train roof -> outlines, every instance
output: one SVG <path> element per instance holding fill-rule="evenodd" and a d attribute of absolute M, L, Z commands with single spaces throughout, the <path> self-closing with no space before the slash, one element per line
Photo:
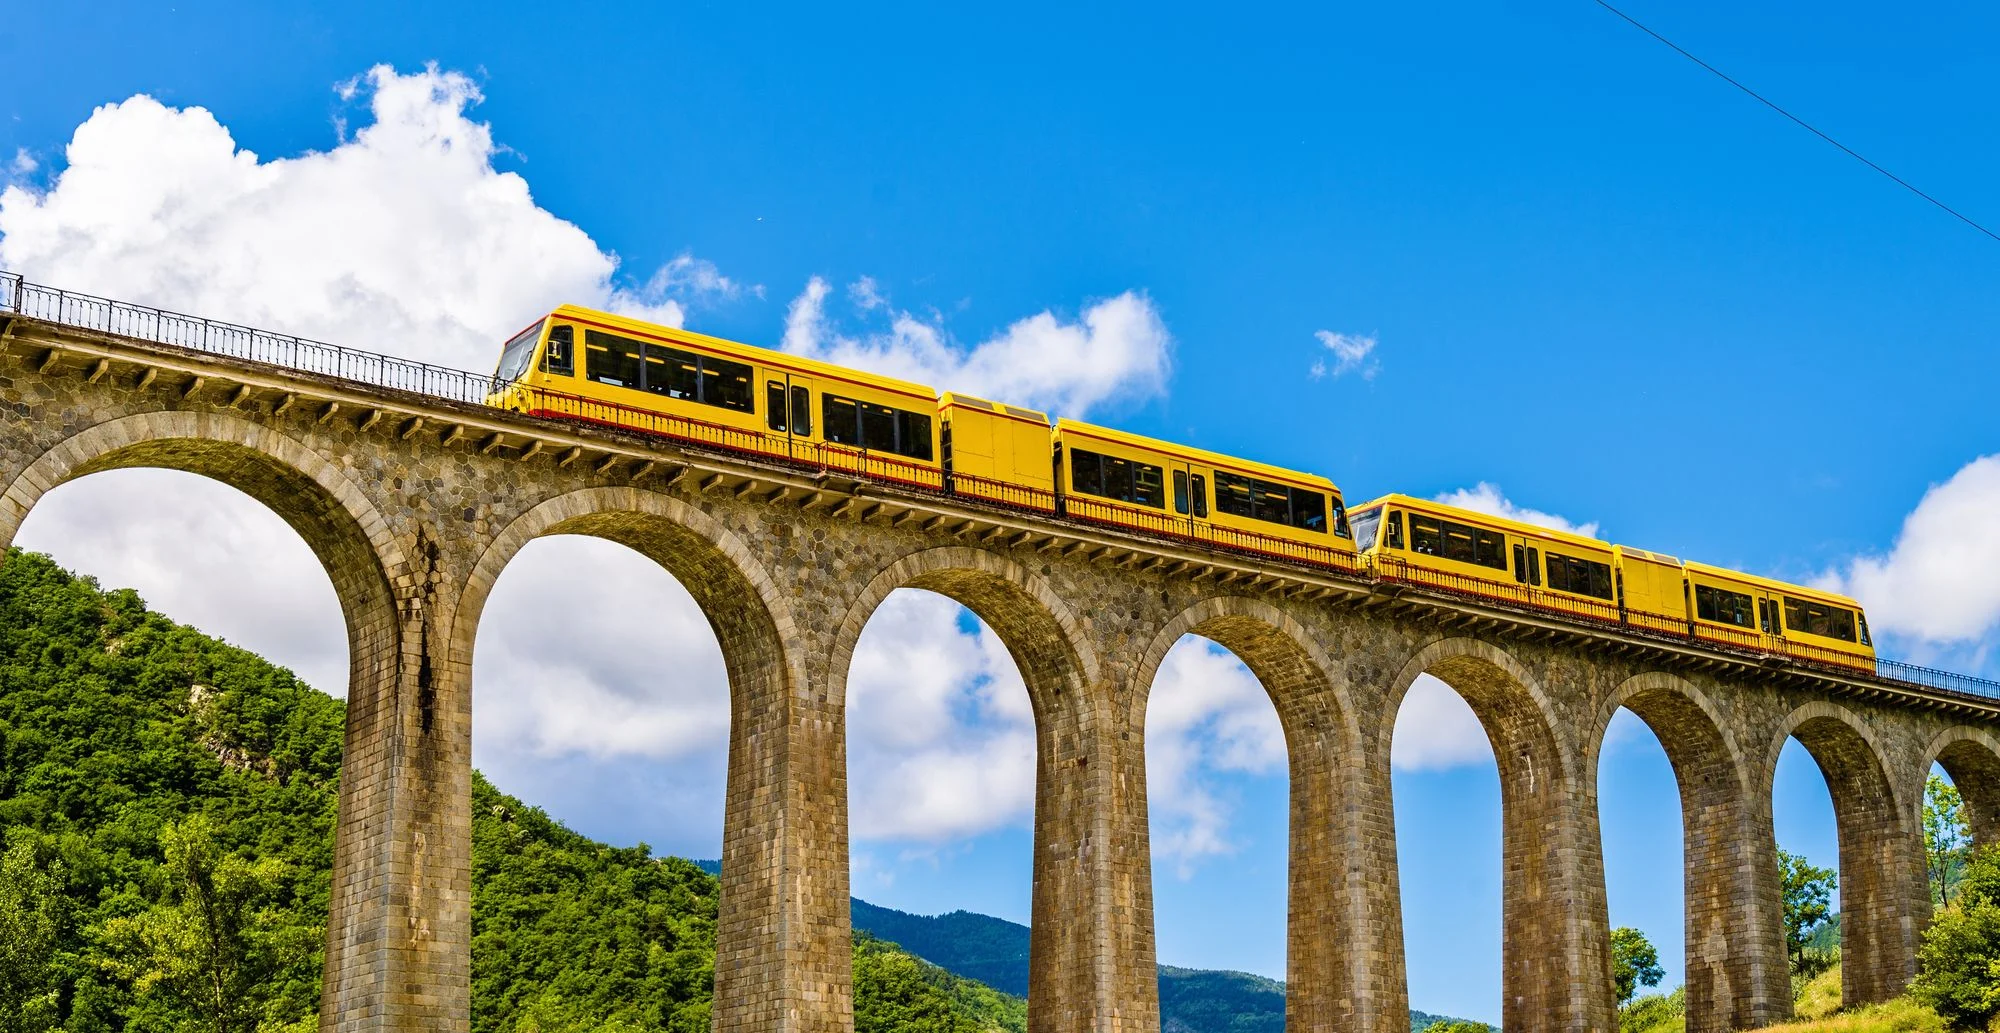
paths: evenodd
<path fill-rule="evenodd" d="M 1612 543 L 1600 539 L 1456 506 L 1445 503 L 1397 493 L 1391 493 L 1354 506 L 1351 510 L 1363 510 L 1382 504 L 1395 504 L 1411 510 L 1425 510 L 1450 514 L 1461 514 L 1472 522 L 1498 526 L 1515 532 L 1525 537 L 1535 537 L 1603 550 L 1613 549 Z"/>
<path fill-rule="evenodd" d="M 1055 424 L 1057 434 L 1077 434 L 1109 441 L 1130 447 L 1177 457 L 1236 472 L 1318 488 L 1338 494 L 1339 488 L 1325 476 L 1281 468 L 1250 460 L 1225 455 L 1067 418 L 1059 418 Z"/>
<path fill-rule="evenodd" d="M 996 402 L 962 393 L 946 391 L 940 395 L 940 407 L 961 406 L 985 411 L 1046 426 L 1050 425 L 1049 417 L 1045 412 L 1005 403 Z"/>
<path fill-rule="evenodd" d="M 661 325 L 579 306 L 566 304 L 558 307 L 550 316 L 666 341 L 687 343 L 806 374 L 857 383 L 887 391 L 937 400 L 940 394 L 930 386 L 873 373 L 794 354 Z"/>
<path fill-rule="evenodd" d="M 1841 594 L 1693 561 L 1688 561 L 1683 565 L 1690 571 L 1715 577 L 1743 582 L 1768 590 L 1839 604 L 1860 611 L 1863 607 L 1859 601 Z"/>

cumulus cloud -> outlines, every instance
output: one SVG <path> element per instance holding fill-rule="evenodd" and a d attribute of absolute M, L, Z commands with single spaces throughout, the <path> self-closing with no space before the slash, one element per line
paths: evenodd
<path fill-rule="evenodd" d="M 531 541 L 503 571 L 489 598 L 474 652 L 475 706 L 482 741 L 544 757 L 581 754 L 602 759 L 627 755 L 668 761 L 709 754 L 720 766 L 729 731 L 729 690 L 722 652 L 700 609 L 684 587 L 656 565 L 624 546 L 594 538 L 557 536 Z M 588 585 L 589 598 L 579 603 L 575 587 Z"/>
<path fill-rule="evenodd" d="M 1517 505 L 1506 497 L 1497 485 L 1482 481 L 1470 489 L 1460 489 L 1437 496 L 1436 501 L 1461 508 L 1593 538 L 1598 537 L 1600 524 L 1595 521 L 1578 523 L 1561 516 Z"/>
<path fill-rule="evenodd" d="M 129 468 L 94 475 L 56 487 L 28 514 L 13 542 L 22 548 L 50 553 L 73 569 L 98 575 L 109 588 L 133 588 L 156 610 L 283 664 L 316 688 L 342 696 L 347 686 L 349 654 L 337 598 L 326 572 L 304 541 L 272 511 L 230 487 L 188 472 Z"/>
<path fill-rule="evenodd" d="M 268 159 L 244 149 L 207 109 L 170 107 L 143 95 L 96 108 L 48 169 L 18 156 L 0 193 L 0 266 L 40 282 L 463 368 L 490 368 L 499 342 L 541 311 L 571 301 L 679 325 L 689 304 L 762 294 L 690 252 L 636 275 L 579 227 L 538 206 L 523 176 L 494 166 L 505 149 L 471 112 L 482 97 L 469 78 L 433 67 L 404 75 L 381 66 L 336 89 L 352 110 L 324 150 Z M 719 787 L 729 727 L 726 676 L 708 624 L 671 578 L 618 547 L 574 538 L 533 543 L 499 579 L 481 627 L 475 665 L 475 755 L 535 799 L 537 781 L 572 782 L 583 769 L 630 773 L 643 762 Z M 856 836 L 924 843 L 1027 822 L 1032 809 L 1034 750 L 1028 700 L 1002 644 L 949 601 L 905 592 L 878 613 L 854 658 L 851 773 Z M 302 541 L 254 500 L 187 474 L 117 470 L 62 487 L 31 515 L 17 540 L 114 585 L 135 585 L 159 609 L 292 666 L 321 689 L 344 690 L 347 646 L 331 584 Z M 851 288 L 857 317 L 875 329 L 850 337 L 825 314 L 826 282 L 814 278 L 790 308 L 788 348 L 1078 415 L 1107 400 L 1157 395 L 1169 375 L 1171 340 L 1151 302 L 1135 291 L 1087 304 L 1073 320 L 1045 310 L 970 348 L 953 341 L 941 323 L 894 307 L 872 279 Z M 594 603 L 560 620 L 547 603 L 588 582 Z"/>
<path fill-rule="evenodd" d="M 1314 335 L 1333 360 L 1329 366 L 1327 354 L 1316 358 L 1310 368 L 1310 374 L 1315 380 L 1330 376 L 1338 378 L 1351 372 L 1357 373 L 1365 380 L 1372 380 L 1379 371 L 1379 360 L 1372 357 L 1378 342 L 1374 335 L 1350 335 L 1320 329 Z"/>
<path fill-rule="evenodd" d="M 855 840 L 905 840 L 928 844 L 1026 824 L 1032 816 L 1036 759 L 1034 721 L 1026 689 L 1006 648 L 996 635 L 947 598 L 913 589 L 892 593 L 862 631 L 849 672 L 847 699 L 850 819 Z"/>
<path fill-rule="evenodd" d="M 270 160 L 242 148 L 206 108 L 171 108 L 144 94 L 100 107 L 72 134 L 62 169 L 44 191 L 16 183 L 0 193 L 0 265 L 37 281 L 466 369 L 483 370 L 495 361 L 497 344 L 534 315 L 573 301 L 679 326 L 684 306 L 667 292 L 726 290 L 733 285 L 707 264 L 686 255 L 635 288 L 618 286 L 619 262 L 578 227 L 537 206 L 523 177 L 494 168 L 497 147 L 490 126 L 467 115 L 482 97 L 470 78 L 433 67 L 407 76 L 380 65 L 349 86 L 346 96 L 367 102 L 369 123 L 329 150 Z"/>
<path fill-rule="evenodd" d="M 1156 860 L 1172 861 L 1180 878 L 1190 878 L 1202 859 L 1235 854 L 1242 845 L 1230 827 L 1241 776 L 1282 775 L 1286 769 L 1286 747 L 1275 709 L 1256 677 L 1231 653 L 1207 640 L 1187 635 L 1168 653 L 1149 692 L 1146 717 L 1147 792 L 1151 817 L 1152 852 Z"/>
<path fill-rule="evenodd" d="M 1961 643 L 1981 639 L 2000 627 L 2000 559 L 2000 453 L 1973 460 L 1944 483 L 1932 486 L 1905 520 L 1888 554 L 1858 556 L 1821 582 L 1864 603 L 1873 629 L 1932 643 Z"/>
<path fill-rule="evenodd" d="M 1494 755 L 1486 731 L 1468 704 L 1446 683 L 1430 675 L 1420 675 L 1407 692 L 1397 716 L 1392 742 L 1392 764 L 1397 769 L 1409 771 L 1444 770 L 1469 765 L 1493 762 Z"/>
<path fill-rule="evenodd" d="M 872 279 L 863 278 L 847 289 L 857 313 L 876 316 L 874 328 L 857 334 L 844 333 L 828 315 L 829 282 L 814 276 L 790 305 L 781 346 L 788 351 L 931 385 L 1077 416 L 1109 400 L 1141 400 L 1163 393 L 1171 366 L 1172 339 L 1150 299 L 1134 290 L 1091 303 L 1072 321 L 1046 311 L 1018 320 L 989 339 L 967 348 L 956 341 L 938 318 L 925 319 L 892 305 Z"/>

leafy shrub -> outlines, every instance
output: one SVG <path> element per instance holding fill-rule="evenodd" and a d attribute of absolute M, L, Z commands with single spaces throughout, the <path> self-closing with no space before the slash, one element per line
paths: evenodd
<path fill-rule="evenodd" d="M 1932 1008 L 1956 1029 L 1982 1029 L 2000 1013 L 2000 849 L 1988 848 L 1976 851 L 1966 864 L 1954 903 L 1937 912 L 1918 953 L 1918 975 L 1911 987 L 1911 996 Z"/>

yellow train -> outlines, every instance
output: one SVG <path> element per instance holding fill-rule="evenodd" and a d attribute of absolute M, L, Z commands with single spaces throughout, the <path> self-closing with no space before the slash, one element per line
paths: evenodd
<path fill-rule="evenodd" d="M 1324 477 L 1226 456 L 988 400 L 574 306 L 563 306 L 512 337 L 503 348 L 488 403 L 531 415 L 612 425 L 820 470 L 828 470 L 1372 578 L 1486 599 L 1579 620 L 1849 668 L 1873 670 L 1874 652 L 1862 610 L 1852 599 L 1400 495 L 1385 496 L 1347 513 L 1338 486 Z"/>
<path fill-rule="evenodd" d="M 1356 507 L 1352 518 L 1365 569 L 1381 582 L 1416 585 L 1560 614 L 1579 620 L 1626 626 L 1638 630 L 1872 672 L 1876 654 L 1862 608 L 1851 598 L 1407 496 L 1391 494 Z"/>

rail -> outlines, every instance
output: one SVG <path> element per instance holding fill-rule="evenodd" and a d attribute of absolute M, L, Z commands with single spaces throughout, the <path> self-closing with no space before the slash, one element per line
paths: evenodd
<path fill-rule="evenodd" d="M 648 433 L 812 470 L 830 470 L 1074 521 L 1114 526 L 1169 540 L 1348 574 L 1369 574 L 1352 553 L 1335 548 L 1190 521 L 1113 502 L 945 472 L 934 467 L 846 445 L 811 441 L 536 389 L 509 388 L 479 374 L 35 284 L 16 273 L 0 272 L 0 312 L 461 403 L 483 404 L 504 389 L 528 416 L 601 424 Z M 1523 585 L 1447 573 L 1395 560 L 1375 561 L 1374 580 L 1556 615 L 1585 625 L 1617 627 L 1649 637 L 1685 641 L 1760 657 L 1771 654 L 1759 635 L 1691 625 L 1684 617 L 1621 611 L 1614 603 L 1551 594 Z M 1873 659 L 1786 641 L 1782 653 L 1808 666 L 1931 690 L 2000 701 L 2000 681 L 1883 658 Z"/>

